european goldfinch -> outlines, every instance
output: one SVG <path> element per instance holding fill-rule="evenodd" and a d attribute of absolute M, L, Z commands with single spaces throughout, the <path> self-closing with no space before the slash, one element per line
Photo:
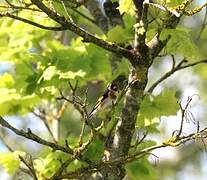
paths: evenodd
<path fill-rule="evenodd" d="M 107 89 L 103 95 L 99 98 L 96 104 L 92 110 L 89 115 L 89 119 L 90 118 L 100 110 L 110 105 L 113 105 L 115 102 L 117 97 L 118 89 L 116 84 L 115 83 L 111 83 L 107 88 Z"/>

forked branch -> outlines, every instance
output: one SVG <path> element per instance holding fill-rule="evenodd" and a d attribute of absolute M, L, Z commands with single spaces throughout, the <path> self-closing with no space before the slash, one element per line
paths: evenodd
<path fill-rule="evenodd" d="M 166 73 L 151 86 L 147 91 L 148 93 L 152 93 L 155 88 L 162 82 L 168 78 L 172 76 L 171 75 L 180 70 L 185 69 L 189 67 L 192 67 L 200 64 L 204 64 L 207 63 L 207 59 L 202 60 L 192 63 L 187 63 L 188 61 L 184 59 L 181 62 L 175 66 L 173 66 L 173 68 L 169 71 Z M 183 65 L 184 64 L 186 65 Z"/>

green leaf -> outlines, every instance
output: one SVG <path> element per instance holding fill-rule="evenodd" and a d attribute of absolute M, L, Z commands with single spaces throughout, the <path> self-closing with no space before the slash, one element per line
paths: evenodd
<path fill-rule="evenodd" d="M 80 168 L 83 168 L 85 165 L 86 164 L 76 159 L 75 160 L 71 162 L 67 168 L 68 171 L 71 172 L 76 170 Z"/>
<path fill-rule="evenodd" d="M 43 73 L 41 79 L 40 77 L 40 82 L 42 80 L 47 81 L 53 79 L 51 78 L 57 74 L 57 70 L 55 66 L 49 66 L 49 67 L 45 69 Z"/>
<path fill-rule="evenodd" d="M 128 60 L 124 58 L 122 58 L 120 62 L 117 62 L 117 67 L 113 76 L 113 80 L 114 79 L 120 75 L 123 75 L 128 76 L 129 72 L 129 69 L 130 65 Z"/>
<path fill-rule="evenodd" d="M 76 72 L 69 71 L 67 72 L 62 73 L 64 72 L 58 72 L 59 78 L 60 79 L 75 79 L 77 77 L 83 77 L 87 74 L 81 70 L 80 70 Z"/>
<path fill-rule="evenodd" d="M 60 168 L 62 162 L 69 158 L 69 156 L 59 151 L 55 151 L 57 152 L 51 152 L 45 157 L 36 159 L 34 162 L 34 167 L 37 172 L 38 172 L 37 175 L 39 176 L 41 176 L 37 178 L 40 178 L 42 176 L 49 178 L 50 177 Z"/>
<path fill-rule="evenodd" d="M 100 161 L 102 158 L 103 157 L 104 145 L 102 141 L 98 139 L 95 139 L 92 143 L 88 148 L 84 154 L 84 156 L 91 160 L 98 161 Z"/>
<path fill-rule="evenodd" d="M 155 180 L 157 179 L 156 175 L 155 170 L 147 159 L 148 158 L 142 158 L 142 159 L 129 163 L 126 165 L 126 170 L 127 174 L 131 180 L 137 180 L 146 179 Z"/>
<path fill-rule="evenodd" d="M 125 13 L 123 16 L 124 23 L 125 27 L 128 31 L 129 32 L 134 33 L 134 24 L 136 24 L 136 20 L 135 16 Z"/>
<path fill-rule="evenodd" d="M 30 108 L 31 108 L 37 104 L 38 102 L 39 104 L 40 99 L 35 95 L 24 96 L 18 93 L 17 93 L 15 89 L 12 89 L 0 88 L 0 114 L 1 116 L 6 115 L 12 115 L 17 113 L 20 114 L 24 114 L 28 112 Z"/>
<path fill-rule="evenodd" d="M 19 169 L 20 163 L 20 161 L 19 156 L 22 155 L 20 156 L 25 156 L 25 152 L 19 151 L 16 151 L 12 152 L 7 152 L 9 153 L 1 152 L 0 155 L 0 165 L 2 165 L 5 169 L 8 172 L 6 173 L 12 174 Z"/>
<path fill-rule="evenodd" d="M 61 45 L 58 41 L 53 41 L 49 43 L 48 42 L 48 47 L 50 50 L 45 54 L 48 60 L 50 61 L 46 63 L 43 61 L 41 62 L 43 67 L 48 68 L 48 63 L 51 65 L 49 66 L 54 66 L 57 68 L 48 69 L 51 70 L 52 75 L 48 77 L 50 78 L 53 77 L 57 74 L 63 73 L 61 77 L 65 77 L 67 76 L 67 72 L 71 71 L 72 72 L 76 72 L 75 76 L 83 77 L 84 75 L 84 81 L 95 79 L 105 80 L 106 78 L 108 79 L 111 75 L 111 70 L 109 60 L 109 53 L 101 48 L 92 44 L 84 44 L 79 37 L 75 40 L 73 40 L 70 47 L 65 46 Z"/>
<path fill-rule="evenodd" d="M 200 75 L 200 77 L 204 79 L 204 83 L 203 81 L 204 85 L 203 83 L 204 87 L 206 87 L 206 83 L 205 85 L 207 79 L 207 75 L 206 66 L 205 65 L 203 66 L 198 66 L 194 68 L 195 72 Z"/>
<path fill-rule="evenodd" d="M 150 95 L 146 96 L 143 102 L 142 102 L 140 110 L 137 121 L 137 126 L 139 127 L 143 127 L 158 123 L 159 123 L 159 120 L 160 116 L 167 116 L 176 114 L 179 108 L 179 106 L 175 97 L 175 92 L 170 90 L 165 90 L 165 91 L 160 94 L 161 95 L 155 96 L 156 97 Z"/>
<path fill-rule="evenodd" d="M 174 6 L 182 4 L 184 1 L 185 0 L 166 0 L 167 5 L 170 6 Z"/>
<path fill-rule="evenodd" d="M 127 13 L 132 14 L 130 15 L 135 15 L 135 9 L 134 5 L 133 0 L 120 0 L 119 3 L 119 7 L 118 8 L 120 12 L 120 14 Z"/>
<path fill-rule="evenodd" d="M 42 29 L 34 27 L 20 21 L 8 19 L 5 18 L 0 24 L 0 39 L 2 43 L 1 42 L 0 49 L 1 53 L 0 54 L 0 61 L 9 61 L 21 63 L 23 58 L 25 60 L 26 53 L 28 55 L 32 51 L 37 51 L 41 49 L 41 47 L 40 43 L 45 40 L 52 37 L 53 33 L 50 31 L 46 31 Z M 53 21 L 48 18 L 41 18 L 43 17 L 32 13 L 30 13 L 27 11 L 21 11 L 17 13 L 19 16 L 32 21 L 37 22 L 44 25 L 45 24 L 53 26 L 55 25 L 54 21 Z"/>
<path fill-rule="evenodd" d="M 28 78 L 34 74 L 34 72 L 31 65 L 27 63 L 24 60 L 23 62 L 16 63 L 15 66 L 15 73 L 14 77 L 15 83 L 15 89 L 20 92 L 24 92 L 26 89 L 26 88 L 30 82 L 28 82 Z M 22 61 L 22 59 L 20 60 Z M 35 90 L 35 87 L 34 88 Z"/>
<path fill-rule="evenodd" d="M 4 74 L 0 76 L 0 88 L 4 87 L 5 89 L 5 87 L 10 88 L 14 86 L 14 80 L 12 76 L 10 75 L 12 74 L 5 73 Z"/>
<path fill-rule="evenodd" d="M 175 29 L 165 29 L 161 34 L 161 40 L 165 39 L 169 36 L 171 36 L 166 48 L 168 52 L 168 53 L 179 54 L 183 55 L 185 57 L 190 60 L 193 59 L 193 60 L 202 58 L 201 57 L 201 54 L 197 46 L 193 41 L 191 38 L 190 34 L 190 30 L 185 28 L 179 28 Z"/>
<path fill-rule="evenodd" d="M 109 31 L 108 30 L 107 36 L 107 40 L 113 42 L 119 43 L 128 42 L 130 38 L 131 38 L 133 37 L 129 35 L 127 31 L 127 30 L 122 27 L 118 25 L 116 26 Z"/>
<path fill-rule="evenodd" d="M 151 140 L 146 140 L 144 141 L 140 144 L 139 145 L 137 149 L 137 150 L 141 150 L 149 147 L 155 146 L 157 143 L 155 141 Z"/>
<path fill-rule="evenodd" d="M 90 44 L 86 46 L 87 54 L 88 55 L 84 57 L 85 61 L 86 61 L 90 68 L 90 70 L 89 72 L 82 70 L 87 73 L 86 76 L 89 80 L 97 79 L 101 80 L 105 80 L 110 78 L 112 74 L 111 68 L 109 60 L 109 53 L 101 48 L 95 45 L 91 44 Z M 79 62 L 80 64 L 79 66 L 83 63 L 80 58 Z"/>

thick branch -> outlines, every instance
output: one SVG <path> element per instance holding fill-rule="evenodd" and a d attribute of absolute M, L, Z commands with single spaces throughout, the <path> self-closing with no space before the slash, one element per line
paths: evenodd
<path fill-rule="evenodd" d="M 135 48 L 139 50 L 139 49 L 141 50 L 144 46 L 145 48 L 145 40 L 147 29 L 148 22 L 147 21 L 147 17 L 148 5 L 144 5 L 144 0 L 138 0 L 140 1 L 134 0 L 132 1 L 134 2 L 136 9 L 136 16 L 135 33 Z"/>
<path fill-rule="evenodd" d="M 31 0 L 31 2 L 44 12 L 52 19 L 60 24 L 69 30 L 82 37 L 83 37 L 84 41 L 93 43 L 105 49 L 123 56 L 130 59 L 132 62 L 134 58 L 134 57 L 133 53 L 130 51 L 117 45 L 116 44 L 107 42 L 99 38 L 98 38 L 71 22 L 66 20 L 63 16 L 59 16 L 58 14 L 47 7 L 39 0 Z"/>
<path fill-rule="evenodd" d="M 11 130 L 13 132 L 18 135 L 26 138 L 31 140 L 35 142 L 49 147 L 53 149 L 54 150 L 59 150 L 66 153 L 73 155 L 74 153 L 74 152 L 66 143 L 66 146 L 64 147 L 60 145 L 47 141 L 41 138 L 33 133 L 32 133 L 30 129 L 28 129 L 28 132 L 27 132 L 23 130 L 19 130 L 10 125 L 9 123 L 0 116 L 0 125 Z M 78 157 L 76 158 L 87 163 L 92 163 L 89 159 L 85 158 L 80 154 L 79 154 L 75 156 Z"/>
<path fill-rule="evenodd" d="M 114 161 L 113 160 L 120 157 L 127 156 L 129 150 L 131 146 L 131 142 L 135 127 L 136 119 L 137 121 L 137 116 L 143 97 L 145 87 L 147 83 L 147 75 L 148 69 L 144 67 L 142 67 L 143 72 L 139 72 L 141 68 L 141 67 L 136 69 L 132 69 L 128 82 L 129 81 L 130 86 L 127 90 L 123 109 L 122 110 L 115 132 L 115 134 L 113 138 L 113 144 L 109 147 L 108 151 L 110 152 L 111 156 L 110 160 Z M 101 174 L 105 177 L 103 178 L 112 177 L 112 179 L 121 179 L 125 176 L 125 172 L 123 164 L 119 163 L 113 165 L 113 167 L 108 167 L 102 168 Z M 119 176 L 118 174 L 119 171 Z"/>
<path fill-rule="evenodd" d="M 66 153 L 73 154 L 73 150 L 68 147 L 64 147 L 59 145 L 45 140 L 39 137 L 33 133 L 32 133 L 30 129 L 28 129 L 28 132 L 27 132 L 23 130 L 19 130 L 10 125 L 8 122 L 1 117 L 0 118 L 0 125 L 11 130 L 12 131 L 16 134 L 18 135 L 34 141 L 37 143 L 50 147 L 55 150 L 59 150 Z"/>

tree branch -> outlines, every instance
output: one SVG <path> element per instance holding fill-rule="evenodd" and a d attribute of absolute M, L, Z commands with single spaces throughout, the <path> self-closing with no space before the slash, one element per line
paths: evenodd
<path fill-rule="evenodd" d="M 5 0 L 8 5 L 9 6 L 3 6 L 6 8 L 10 8 L 18 10 L 25 10 L 36 11 L 40 12 L 40 10 L 35 8 L 30 8 L 31 4 L 27 4 L 24 6 L 18 6 L 14 4 L 13 5 L 10 1 L 9 3 L 9 0 Z M 2 5 L 1 7 L 3 7 Z"/>
<path fill-rule="evenodd" d="M 199 32 L 197 37 L 196 39 L 197 43 L 199 41 L 202 34 L 207 24 L 207 6 L 205 9 L 205 13 L 202 25 Z"/>
<path fill-rule="evenodd" d="M 33 133 L 32 133 L 30 129 L 28 129 L 28 132 L 27 132 L 23 130 L 19 130 L 10 125 L 9 123 L 0 116 L 0 125 L 11 130 L 12 131 L 16 134 L 18 135 L 34 141 L 37 143 L 50 147 L 54 150 L 59 150 L 66 153 L 73 154 L 73 150 L 72 149 L 68 147 L 64 147 L 59 145 L 45 140 L 39 137 Z"/>
<path fill-rule="evenodd" d="M 162 82 L 168 78 L 173 74 L 178 71 L 186 68 L 195 66 L 200 64 L 207 63 L 207 62 L 206 58 L 205 60 L 198 61 L 193 63 L 189 63 L 185 65 L 182 65 L 182 64 L 187 62 L 186 60 L 182 60 L 178 65 L 173 68 L 168 72 L 166 73 L 151 86 L 147 91 L 148 93 L 152 93 L 153 91 L 157 86 L 158 85 Z"/>
<path fill-rule="evenodd" d="M 6 141 L 2 135 L 0 135 L 0 138 L 3 143 L 10 152 L 13 152 L 14 150 Z"/>
<path fill-rule="evenodd" d="M 163 21 L 162 25 L 158 27 L 158 29 L 157 33 L 152 39 L 152 40 L 147 43 L 147 45 L 150 49 L 150 54 L 152 58 L 151 64 L 153 61 L 153 60 L 160 52 L 165 46 L 170 39 L 170 36 L 169 36 L 165 39 L 161 41 L 159 38 L 161 33 L 163 29 L 175 29 L 177 26 L 179 22 L 182 15 L 186 8 L 192 0 L 186 0 L 180 5 L 179 5 L 172 9 L 164 7 L 159 5 L 159 9 L 160 8 L 160 6 L 163 11 L 163 7 L 168 12 L 167 17 L 162 20 Z M 149 4 L 155 6 L 156 8 L 158 4 L 150 3 L 146 3 L 144 4 Z"/>
<path fill-rule="evenodd" d="M 4 138 L 4 136 L 3 138 L 0 134 L 0 138 L 3 143 L 7 148 L 10 152 L 14 152 L 15 150 L 8 144 Z M 19 170 L 26 174 L 32 177 L 33 177 L 33 175 L 28 169 L 24 168 L 23 168 L 21 165 L 19 169 L 21 169 Z"/>
<path fill-rule="evenodd" d="M 67 173 L 64 174 L 59 176 L 57 179 L 72 178 L 78 178 L 83 176 L 84 175 L 89 174 L 100 171 L 102 169 L 107 167 L 110 168 L 114 166 L 114 164 L 126 164 L 133 161 L 137 160 L 143 157 L 144 156 L 148 155 L 154 150 L 166 147 L 176 147 L 189 141 L 193 140 L 197 140 L 197 138 L 207 138 L 206 134 L 207 132 L 207 127 L 206 127 L 198 132 L 190 134 L 186 136 L 182 136 L 178 138 L 171 138 L 165 142 L 161 143 L 161 144 L 146 148 L 134 153 L 135 154 L 119 157 L 113 160 L 105 162 L 100 162 L 92 166 L 88 166 L 83 168 L 81 168 L 73 172 Z"/>
<path fill-rule="evenodd" d="M 138 0 L 140 1 L 134 0 L 133 1 L 136 8 L 135 13 L 136 11 L 136 24 L 134 25 L 135 29 L 135 40 L 134 47 L 138 50 L 140 50 L 146 46 L 145 44 L 145 40 L 147 29 L 148 24 L 147 19 L 148 5 L 146 4 L 144 4 L 144 0 Z"/>
<path fill-rule="evenodd" d="M 41 114 L 34 112 L 36 111 L 32 111 L 33 114 L 37 117 L 43 122 L 45 126 L 48 131 L 48 132 L 50 135 L 54 143 L 57 143 L 57 141 L 54 136 L 53 133 L 48 124 L 46 116 L 40 113 Z"/>
<path fill-rule="evenodd" d="M 75 161 L 75 157 L 71 157 L 73 158 L 69 158 L 61 164 L 61 166 L 56 172 L 50 179 L 51 180 L 57 180 L 58 178 L 67 167 L 74 159 Z"/>
<path fill-rule="evenodd" d="M 34 167 L 33 163 L 32 158 L 33 157 L 29 156 L 29 162 L 26 161 L 23 157 L 19 155 L 19 159 L 24 163 L 29 170 L 31 174 L 34 179 L 34 180 L 38 180 Z"/>
<path fill-rule="evenodd" d="M 4 13 L 0 13 L 0 17 L 7 17 L 18 20 L 18 21 L 22 21 L 23 22 L 34 26 L 42 29 L 49 30 L 58 31 L 62 31 L 67 30 L 67 28 L 63 26 L 57 27 L 53 27 L 45 26 L 29 20 L 18 16 L 16 16 L 10 13 L 6 12 Z"/>
<path fill-rule="evenodd" d="M 133 53 L 130 51 L 124 48 L 119 46 L 114 43 L 110 43 L 105 41 L 101 39 L 96 37 L 90 33 L 79 27 L 73 23 L 69 21 L 66 20 L 63 16 L 59 16 L 58 14 L 47 7 L 39 0 L 32 0 L 30 1 L 34 4 L 45 13 L 52 19 L 60 24 L 64 27 L 71 31 L 80 36 L 84 39 L 84 42 L 90 42 L 95 44 L 105 49 L 118 54 L 127 58 L 132 62 L 133 62 L 134 58 L 135 58 Z"/>

